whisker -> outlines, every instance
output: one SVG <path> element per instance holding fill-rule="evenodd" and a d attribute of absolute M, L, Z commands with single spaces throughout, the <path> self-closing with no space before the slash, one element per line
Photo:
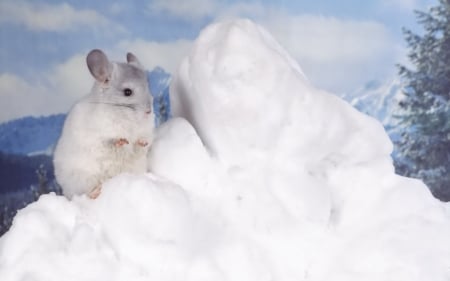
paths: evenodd
<path fill-rule="evenodd" d="M 129 108 L 135 111 L 138 106 L 134 104 L 117 103 L 100 102 L 95 101 L 91 101 L 88 103 L 95 104 L 102 104 L 114 106 L 120 107 L 124 107 Z"/>

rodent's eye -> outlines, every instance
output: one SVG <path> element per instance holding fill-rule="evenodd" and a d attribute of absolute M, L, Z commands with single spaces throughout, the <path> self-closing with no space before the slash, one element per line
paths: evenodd
<path fill-rule="evenodd" d="M 131 89 L 127 88 L 126 87 L 123 91 L 124 95 L 126 96 L 130 96 L 134 93 L 133 92 Z"/>

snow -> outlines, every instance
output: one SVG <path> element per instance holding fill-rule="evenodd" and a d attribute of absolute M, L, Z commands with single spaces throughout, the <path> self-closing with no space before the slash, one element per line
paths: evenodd
<path fill-rule="evenodd" d="M 348 101 L 353 106 L 359 110 L 369 115 L 374 117 L 382 123 L 387 130 L 398 126 L 393 118 L 398 110 L 398 104 L 400 100 L 404 98 L 402 82 L 400 78 L 397 77 L 383 82 L 377 81 L 372 81 L 348 94 L 340 95 L 343 99 Z"/>
<path fill-rule="evenodd" d="M 105 183 L 101 196 L 95 201 L 79 195 L 70 201 L 61 196 L 45 195 L 18 213 L 11 229 L 0 239 L 0 280 L 254 280 L 351 280 L 442 281 L 450 279 L 450 206 L 435 200 L 421 181 L 395 176 L 390 155 L 392 146 L 381 125 L 376 120 L 357 111 L 339 98 L 314 88 L 296 63 L 265 30 L 247 19 L 210 24 L 200 35 L 191 52 L 182 62 L 171 83 L 171 104 L 174 118 L 158 127 L 148 160 L 152 173 L 137 175 L 122 174 Z"/>

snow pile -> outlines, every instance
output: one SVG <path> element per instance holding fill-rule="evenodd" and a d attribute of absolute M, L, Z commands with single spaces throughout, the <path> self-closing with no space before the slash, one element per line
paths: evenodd
<path fill-rule="evenodd" d="M 190 55 L 184 59 L 171 85 L 173 118 L 158 129 L 149 159 L 152 174 L 139 176 L 121 175 L 106 183 L 101 196 L 95 201 L 79 196 L 71 202 L 62 197 L 47 195 L 20 212 L 11 229 L 0 241 L 0 280 L 282 280 L 394 280 L 399 281 L 450 280 L 450 218 L 447 206 L 435 200 L 421 182 L 396 176 L 389 156 L 392 146 L 381 125 L 373 119 L 360 113 L 336 97 L 315 89 L 307 80 L 297 65 L 269 34 L 250 21 L 238 20 L 211 25 L 202 32 Z"/>

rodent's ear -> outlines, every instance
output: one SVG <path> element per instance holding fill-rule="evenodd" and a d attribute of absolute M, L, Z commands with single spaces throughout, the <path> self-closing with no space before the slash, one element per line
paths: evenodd
<path fill-rule="evenodd" d="M 90 51 L 88 55 L 87 56 L 86 61 L 90 72 L 96 80 L 103 83 L 106 82 L 110 78 L 112 70 L 112 66 L 109 61 L 105 54 L 100 50 L 99 49 L 95 49 L 91 51 Z"/>
<path fill-rule="evenodd" d="M 127 61 L 129 64 L 133 64 L 138 67 L 143 69 L 142 65 L 141 64 L 137 58 L 133 53 L 129 52 L 127 54 Z"/>

